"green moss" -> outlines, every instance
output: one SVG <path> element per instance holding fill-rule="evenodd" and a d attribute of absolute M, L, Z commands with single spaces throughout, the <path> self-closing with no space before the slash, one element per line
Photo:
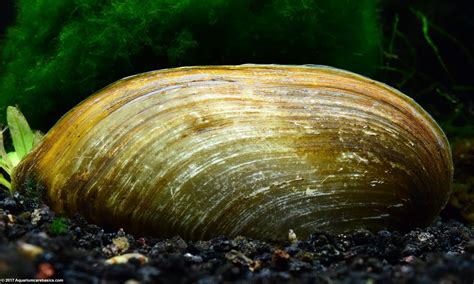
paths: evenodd
<path fill-rule="evenodd" d="M 49 232 L 53 235 L 51 236 L 56 236 L 63 235 L 67 233 L 69 229 L 69 226 L 66 218 L 62 217 L 56 217 L 52 222 L 49 227 Z"/>
<path fill-rule="evenodd" d="M 122 0 L 97 1 L 87 0 L 19 0 L 17 4 L 18 14 L 16 22 L 8 31 L 1 48 L 0 77 L 0 123 L 4 121 L 4 108 L 9 105 L 18 105 L 35 128 L 46 129 L 75 104 L 106 85 L 124 76 L 155 69 L 184 65 L 259 63 L 308 64 L 327 64 L 370 75 L 381 62 L 381 33 L 378 21 L 376 0 L 363 0 L 359 1 L 309 0 L 292 1 L 286 0 L 208 0 L 162 0 L 158 1 Z"/>

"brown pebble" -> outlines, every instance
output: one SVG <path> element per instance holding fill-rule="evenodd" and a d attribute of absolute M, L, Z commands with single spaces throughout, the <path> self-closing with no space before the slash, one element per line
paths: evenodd
<path fill-rule="evenodd" d="M 234 250 L 232 250 L 225 254 L 226 259 L 230 261 L 235 264 L 239 264 L 243 266 L 247 266 L 249 270 L 253 272 L 258 270 L 260 269 L 262 265 L 261 261 L 257 260 L 255 261 L 245 255 L 241 252 Z"/>
<path fill-rule="evenodd" d="M 273 253 L 271 262 L 273 266 L 278 267 L 282 266 L 286 266 L 289 260 L 290 256 L 285 250 L 277 249 Z"/>

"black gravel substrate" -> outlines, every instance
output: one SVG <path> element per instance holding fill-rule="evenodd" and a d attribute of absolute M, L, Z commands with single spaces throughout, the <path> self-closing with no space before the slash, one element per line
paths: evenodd
<path fill-rule="evenodd" d="M 56 216 L 46 205 L 38 204 L 19 195 L 12 197 L 5 191 L 0 191 L 0 279 L 14 278 L 19 279 L 63 279 L 67 283 L 206 283 L 239 282 L 276 283 L 280 282 L 323 283 L 474 283 L 474 228 L 452 220 L 439 218 L 431 227 L 415 230 L 405 234 L 387 231 L 373 233 L 363 230 L 354 231 L 347 234 L 334 235 L 316 231 L 309 239 L 295 242 L 271 242 L 240 237 L 232 238 L 220 237 L 207 241 L 186 241 L 178 237 L 167 239 L 133 236 L 122 231 L 112 232 L 88 223 L 79 216 L 69 219 Z"/>

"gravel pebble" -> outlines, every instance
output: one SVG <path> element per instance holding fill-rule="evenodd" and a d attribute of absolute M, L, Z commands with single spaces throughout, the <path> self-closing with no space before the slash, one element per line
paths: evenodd
<path fill-rule="evenodd" d="M 110 231 L 89 223 L 78 215 L 65 219 L 66 230 L 56 235 L 51 231 L 51 225 L 59 217 L 46 206 L 30 200 L 18 194 L 12 197 L 6 192 L 0 192 L 0 278 L 10 277 L 25 278 L 61 278 L 70 283 L 197 283 L 246 282 L 353 283 L 406 282 L 429 283 L 474 283 L 474 227 L 446 218 L 440 218 L 430 227 L 414 230 L 405 234 L 384 230 L 375 233 L 361 229 L 337 235 L 317 231 L 306 240 L 276 241 L 255 240 L 244 237 L 229 238 L 222 236 L 206 241 L 185 241 L 179 236 L 169 239 L 130 235 L 122 230 Z M 142 255 L 147 261 L 134 257 L 127 258 L 126 263 L 106 264 L 107 259 L 123 254 Z M 41 253 L 25 257 L 25 244 L 38 248 Z"/>

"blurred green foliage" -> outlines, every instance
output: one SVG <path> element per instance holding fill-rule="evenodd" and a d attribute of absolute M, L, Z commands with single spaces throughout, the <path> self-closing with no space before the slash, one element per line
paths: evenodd
<path fill-rule="evenodd" d="M 18 105 L 33 127 L 45 130 L 70 108 L 94 92 L 120 78 L 141 72 L 174 66 L 255 63 L 307 64 L 326 64 L 373 76 L 382 62 L 382 30 L 377 15 L 377 0 L 293 0 L 206 0 L 162 0 L 152 1 L 130 0 L 17 0 L 17 20 L 7 32 L 1 47 L 0 78 L 0 123 L 5 123 L 4 110 L 8 105 Z"/>

